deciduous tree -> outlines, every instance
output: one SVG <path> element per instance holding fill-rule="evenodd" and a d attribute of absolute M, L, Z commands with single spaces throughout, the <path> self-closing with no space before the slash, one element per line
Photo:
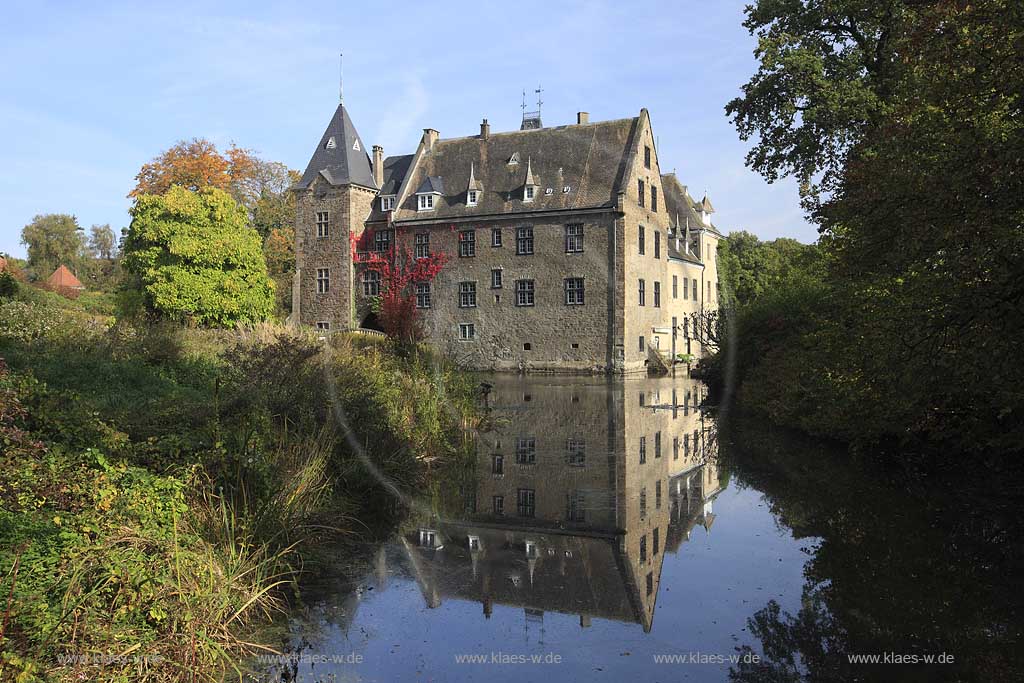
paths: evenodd
<path fill-rule="evenodd" d="M 784 385 L 801 388 L 800 415 L 790 416 L 804 424 L 839 424 L 845 415 L 851 429 L 870 438 L 920 436 L 988 454 L 1021 448 L 1024 438 L 1024 369 L 1014 348 L 1024 329 L 1024 280 L 1020 264 L 1024 254 L 1024 72 L 1020 49 L 1024 34 L 1024 4 L 1016 0 L 898 2 L 894 0 L 760 0 L 748 10 L 746 27 L 758 37 L 760 68 L 728 108 L 743 139 L 757 137 L 747 162 L 770 180 L 789 174 L 803 183 L 805 205 L 820 226 L 828 270 L 827 312 L 816 316 L 817 330 L 775 356 L 795 374 Z"/>
<path fill-rule="evenodd" d="M 29 266 L 37 279 L 46 279 L 61 263 L 74 270 L 78 270 L 85 256 L 85 235 L 75 216 L 66 214 L 45 214 L 35 216 L 32 222 L 23 228 L 21 243 L 27 246 Z"/>
<path fill-rule="evenodd" d="M 93 225 L 90 230 L 89 243 L 89 247 L 94 258 L 109 260 L 113 258 L 116 251 L 116 238 L 114 232 L 108 223 L 103 225 Z"/>
<path fill-rule="evenodd" d="M 227 325 L 264 320 L 272 314 L 274 299 L 274 284 L 268 276 L 259 235 L 249 225 L 245 210 L 224 191 L 214 188 L 191 191 L 176 185 L 162 195 L 140 195 L 131 211 L 132 219 L 124 245 L 123 265 L 135 280 L 135 287 L 142 292 L 144 307 L 151 313 L 174 320 L 201 325 Z"/>

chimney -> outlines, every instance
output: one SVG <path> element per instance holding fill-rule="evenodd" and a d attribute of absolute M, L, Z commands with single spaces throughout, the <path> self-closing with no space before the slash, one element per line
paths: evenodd
<path fill-rule="evenodd" d="M 485 140 L 489 139 L 490 131 L 490 126 L 487 119 L 485 117 L 480 124 L 480 138 Z"/>
<path fill-rule="evenodd" d="M 425 128 L 424 131 L 423 141 L 427 150 L 431 150 L 439 138 L 439 131 L 429 128 Z"/>
<path fill-rule="evenodd" d="M 589 124 L 589 112 L 577 112 L 577 125 L 585 124 Z"/>
<path fill-rule="evenodd" d="M 374 180 L 379 190 L 383 185 L 383 147 L 379 145 L 374 145 L 372 149 L 373 155 L 373 170 Z"/>

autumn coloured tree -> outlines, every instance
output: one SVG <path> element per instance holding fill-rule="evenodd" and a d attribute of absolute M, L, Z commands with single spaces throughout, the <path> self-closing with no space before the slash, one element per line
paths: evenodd
<path fill-rule="evenodd" d="M 138 185 L 127 195 L 132 199 L 144 195 L 162 195 L 175 185 L 191 191 L 212 187 L 229 192 L 237 196 L 233 190 L 253 171 L 256 161 L 251 152 L 233 145 L 225 154 L 221 154 L 213 142 L 202 138 L 193 138 L 192 140 L 179 142 L 142 167 L 136 178 Z"/>
<path fill-rule="evenodd" d="M 128 196 L 137 200 L 145 195 L 165 195 L 173 186 L 195 193 L 211 187 L 226 192 L 246 211 L 249 223 L 259 234 L 271 277 L 275 280 L 279 292 L 278 309 L 287 313 L 290 303 L 290 273 L 294 270 L 293 225 L 295 206 L 293 193 L 288 190 L 301 176 L 282 163 L 263 160 L 250 150 L 233 145 L 222 153 L 210 140 L 196 138 L 179 142 L 142 167 L 136 178 L 138 183 Z"/>
<path fill-rule="evenodd" d="M 379 318 L 385 333 L 403 346 L 411 346 L 422 340 L 424 334 L 416 306 L 415 284 L 432 282 L 447 263 L 449 257 L 443 252 L 431 253 L 425 257 L 416 257 L 409 248 L 397 235 L 388 249 L 383 252 L 364 248 L 374 243 L 374 230 L 367 230 L 358 237 L 353 235 L 351 239 L 353 262 L 362 266 L 365 270 L 377 273 L 380 279 Z"/>

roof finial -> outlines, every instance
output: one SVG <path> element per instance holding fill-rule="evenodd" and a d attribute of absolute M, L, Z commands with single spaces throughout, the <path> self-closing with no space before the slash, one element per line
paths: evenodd
<path fill-rule="evenodd" d="M 343 53 L 339 53 L 339 104 L 343 104 Z"/>
<path fill-rule="evenodd" d="M 540 96 L 542 92 L 542 89 L 539 85 L 535 92 L 537 95 L 537 111 L 527 111 L 526 96 L 525 89 L 523 92 L 523 100 L 521 106 L 523 110 L 523 118 L 521 126 L 521 130 L 538 129 L 542 127 L 540 109 L 543 103 Z"/>

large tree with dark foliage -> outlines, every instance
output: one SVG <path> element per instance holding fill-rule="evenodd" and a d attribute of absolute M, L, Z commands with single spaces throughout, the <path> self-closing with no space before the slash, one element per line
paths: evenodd
<path fill-rule="evenodd" d="M 1024 368 L 1014 349 L 1024 328 L 1024 58 L 1024 2 L 1008 0 L 898 2 L 894 0 L 760 0 L 747 11 L 746 27 L 758 38 L 759 70 L 727 108 L 743 138 L 757 138 L 747 163 L 770 180 L 786 175 L 799 179 L 805 207 L 819 225 L 828 268 L 828 295 L 822 301 L 815 331 L 774 354 L 764 371 L 790 372 L 800 392 L 778 402 L 775 416 L 814 430 L 846 437 L 922 437 L 990 454 L 1019 449 L 1024 440 Z"/>

